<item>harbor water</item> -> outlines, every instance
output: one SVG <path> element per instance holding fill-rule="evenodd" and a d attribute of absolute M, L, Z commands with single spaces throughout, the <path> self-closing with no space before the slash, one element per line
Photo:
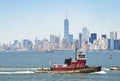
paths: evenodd
<path fill-rule="evenodd" d="M 31 52 L 0 52 L 0 81 L 120 81 L 120 71 L 110 71 L 109 68 L 115 66 L 120 66 L 120 52 L 112 52 L 108 51 L 104 52 L 99 51 L 95 52 L 86 52 L 87 64 L 87 65 L 92 66 L 102 66 L 102 71 L 94 73 L 82 74 L 40 74 L 34 73 L 34 71 L 40 68 L 46 67 L 46 68 L 50 67 L 54 64 L 62 64 L 64 63 L 64 59 L 67 58 L 71 57 L 74 59 L 75 57 L 73 56 L 75 56 L 73 51 L 56 51 L 49 53 Z M 112 55 L 112 56 L 110 55 L 111 53 Z"/>

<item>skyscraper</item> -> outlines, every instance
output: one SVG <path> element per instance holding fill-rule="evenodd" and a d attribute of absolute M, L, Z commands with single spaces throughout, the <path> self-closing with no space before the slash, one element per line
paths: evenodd
<path fill-rule="evenodd" d="M 82 33 L 79 33 L 79 48 L 82 48 Z"/>
<path fill-rule="evenodd" d="M 82 41 L 87 41 L 88 43 L 89 39 L 89 32 L 87 28 L 83 28 L 82 31 Z"/>
<path fill-rule="evenodd" d="M 89 40 L 90 43 L 94 43 L 92 42 L 97 39 L 97 34 L 95 33 L 91 33 L 91 36 Z"/>
<path fill-rule="evenodd" d="M 112 32 L 114 31 L 110 32 L 110 49 L 113 50 L 115 45 L 113 44 L 115 44 L 114 41 L 117 40 L 117 32 Z"/>
<path fill-rule="evenodd" d="M 104 37 L 106 40 L 107 36 L 104 34 L 100 36 L 102 36 L 103 39 Z"/>
<path fill-rule="evenodd" d="M 32 45 L 33 47 L 32 41 L 28 40 L 29 39 L 25 39 L 23 40 L 22 41 L 22 46 L 23 48 L 28 50 L 32 50 Z"/>
<path fill-rule="evenodd" d="M 51 43 L 55 43 L 56 35 L 54 35 L 50 34 L 50 41 Z"/>
<path fill-rule="evenodd" d="M 68 42 L 69 38 L 69 20 L 67 19 L 67 15 L 66 18 L 64 21 L 64 37 Z"/>
<path fill-rule="evenodd" d="M 82 31 L 82 48 L 84 51 L 87 50 L 88 46 L 87 48 L 88 45 L 89 37 L 89 32 L 87 28 L 83 28 Z"/>
<path fill-rule="evenodd" d="M 69 42 L 72 43 L 73 43 L 73 35 L 71 33 L 69 36 Z"/>

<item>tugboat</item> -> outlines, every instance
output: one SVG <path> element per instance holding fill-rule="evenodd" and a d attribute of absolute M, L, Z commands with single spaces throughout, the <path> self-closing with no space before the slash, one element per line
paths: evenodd
<path fill-rule="evenodd" d="M 91 67 L 87 65 L 86 66 L 86 62 L 85 53 L 83 52 L 79 52 L 78 57 L 77 54 L 77 47 L 76 49 L 75 56 L 75 60 L 74 60 L 71 58 L 66 58 L 64 62 L 64 64 L 54 64 L 52 67 L 48 68 L 42 68 L 35 71 L 35 73 L 63 73 L 61 74 L 68 73 L 88 73 L 101 71 L 101 66 L 95 66 Z"/>

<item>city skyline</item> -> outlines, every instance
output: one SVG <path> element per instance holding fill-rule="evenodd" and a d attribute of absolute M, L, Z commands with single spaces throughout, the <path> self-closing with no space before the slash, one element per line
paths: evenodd
<path fill-rule="evenodd" d="M 13 0 L 1 0 L 0 3 L 0 26 L 1 30 L 0 35 L 0 42 L 9 42 L 15 40 L 13 39 L 19 40 L 24 39 L 28 39 L 35 40 L 36 35 L 39 39 L 49 38 L 49 35 L 52 34 L 59 35 L 59 31 L 60 32 L 62 37 L 64 37 L 64 20 L 66 16 L 66 10 L 67 12 L 67 17 L 69 20 L 69 33 L 74 35 L 74 38 L 78 38 L 79 33 L 81 33 L 83 27 L 87 27 L 87 28 L 90 32 L 91 33 L 96 33 L 100 36 L 102 34 L 108 34 L 106 35 L 110 37 L 110 32 L 113 31 L 117 31 L 118 33 L 118 38 L 120 38 L 119 34 L 120 32 L 119 28 L 120 24 L 119 25 L 120 17 L 120 13 L 119 8 L 120 10 L 119 0 L 105 0 L 101 1 L 93 0 L 77 0 L 71 1 L 67 0 L 63 1 L 63 0 L 58 1 L 54 0 L 48 1 L 50 0 L 39 0 L 41 1 L 35 0 L 19 0 L 21 1 Z"/>

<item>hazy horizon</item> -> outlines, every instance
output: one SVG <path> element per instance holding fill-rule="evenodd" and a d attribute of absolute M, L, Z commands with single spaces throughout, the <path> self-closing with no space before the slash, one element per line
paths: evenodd
<path fill-rule="evenodd" d="M 82 32 L 82 28 L 85 27 L 87 27 L 91 34 L 92 33 L 96 33 L 98 34 L 98 38 L 101 34 L 107 34 L 108 38 L 109 36 L 109 32 L 112 31 L 116 31 L 118 32 L 118 36 L 120 39 L 120 4 L 119 6 L 120 0 L 74 0 L 0 0 L 0 42 L 9 42 L 9 41 L 25 39 L 35 40 L 35 37 L 38 37 L 40 40 L 45 38 L 49 39 L 49 35 L 52 34 L 59 35 L 59 32 L 63 38 L 64 26 L 64 20 L 66 16 L 66 11 L 67 13 L 67 17 L 69 20 L 69 33 L 74 35 L 74 38 L 77 38 L 79 33 Z"/>

